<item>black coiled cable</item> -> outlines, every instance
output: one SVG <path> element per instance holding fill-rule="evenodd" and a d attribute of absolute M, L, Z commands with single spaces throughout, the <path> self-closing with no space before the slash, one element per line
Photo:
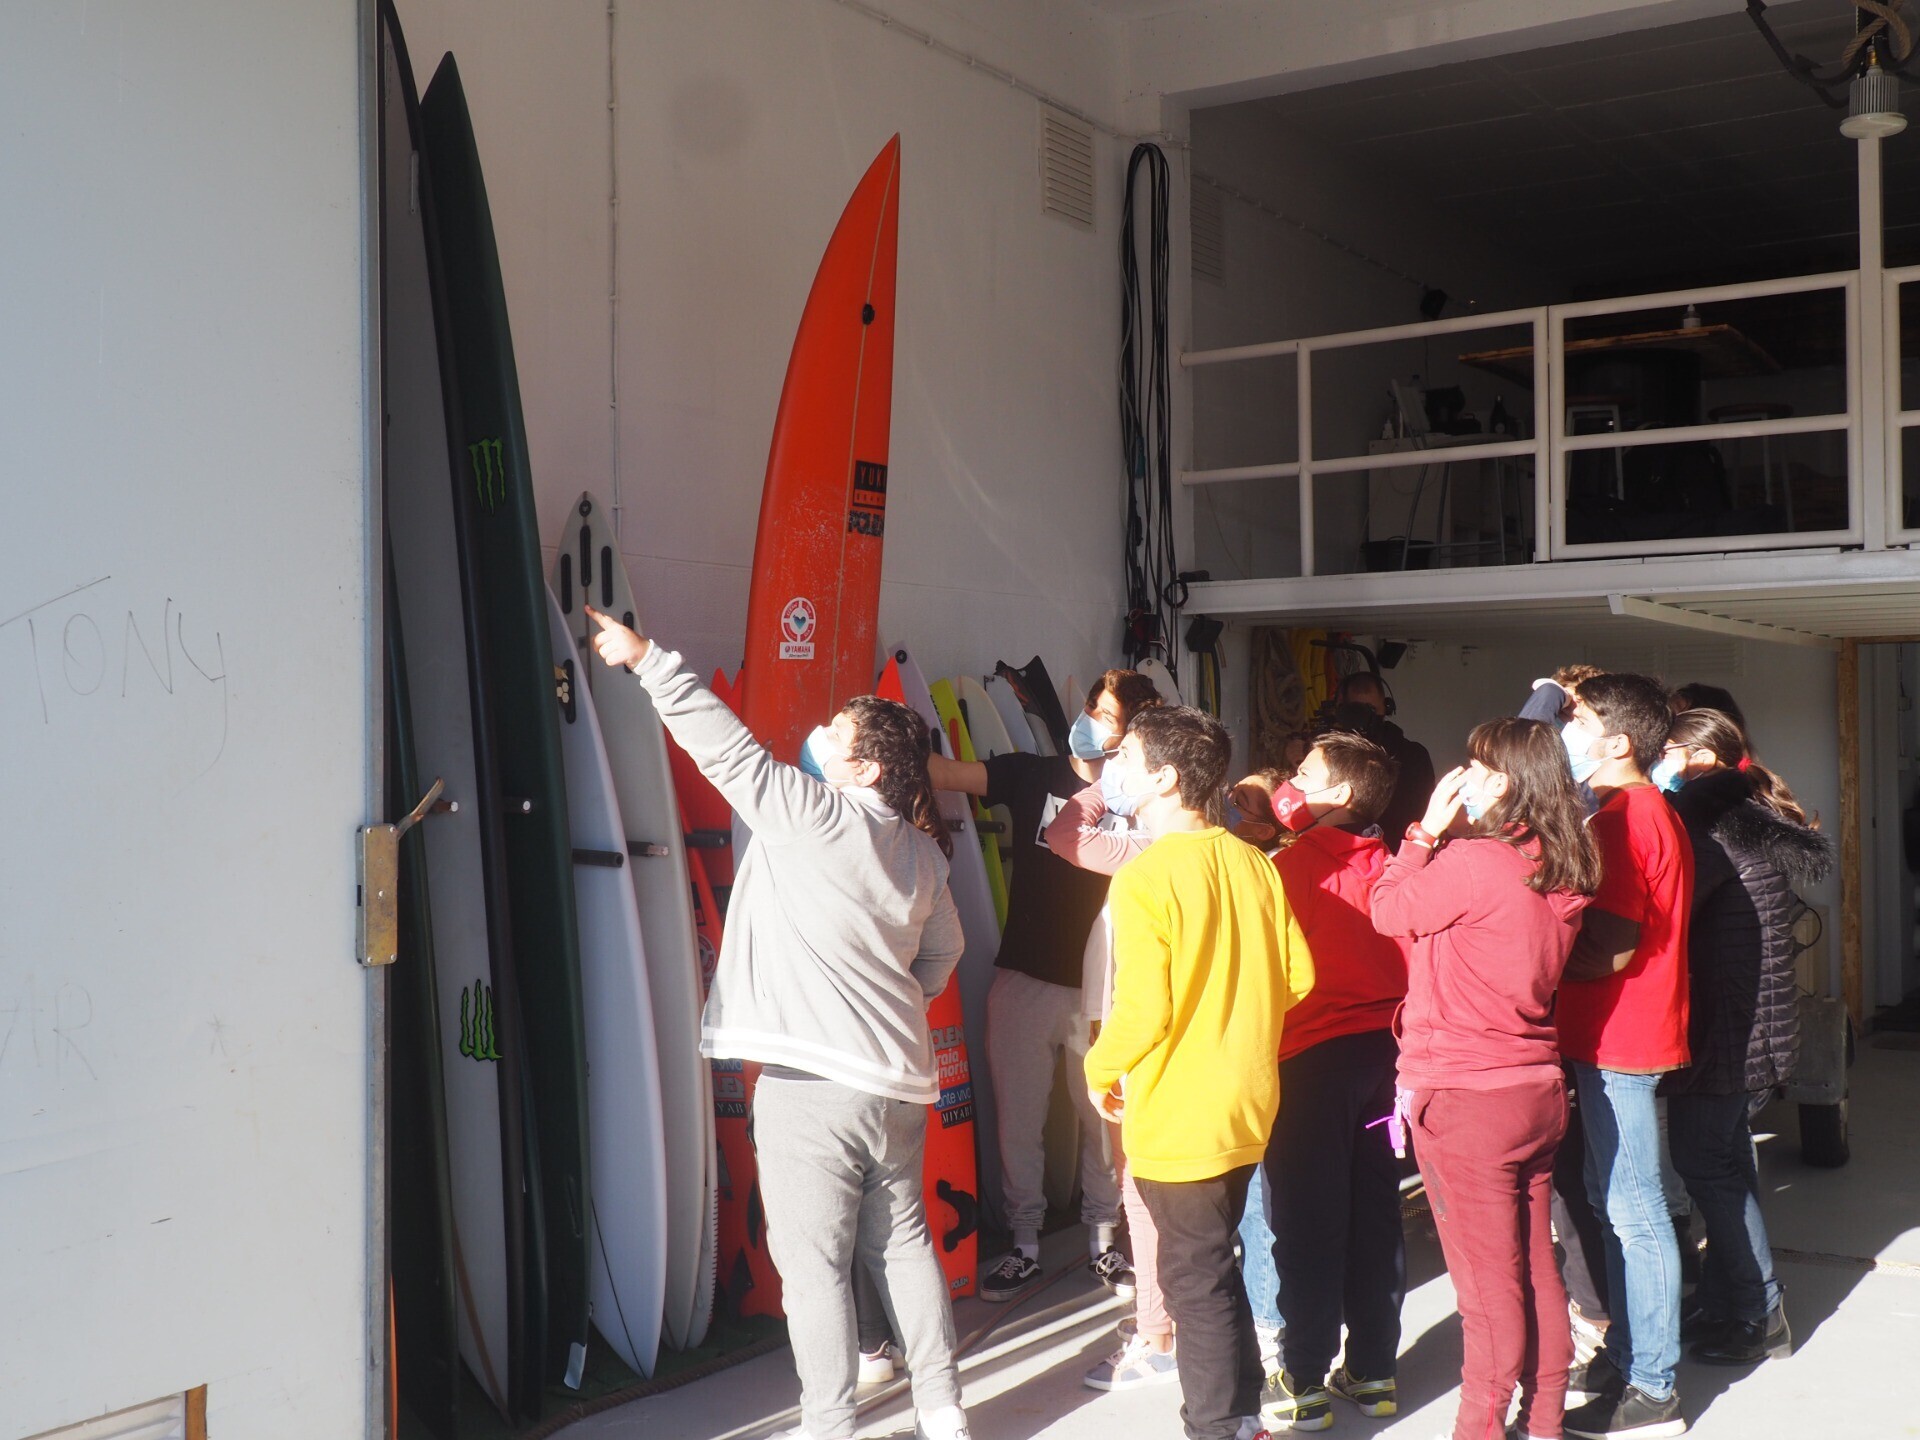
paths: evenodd
<path fill-rule="evenodd" d="M 1124 551 L 1128 606 L 1122 647 L 1130 663 L 1158 655 L 1178 680 L 1175 626 L 1186 597 L 1175 559 L 1171 459 L 1169 165 L 1159 146 L 1143 142 L 1134 148 L 1128 166 L 1121 237 L 1122 295 L 1120 406 L 1122 450 L 1128 481 L 1128 514 Z M 1136 221 L 1143 175 L 1149 223 L 1147 253 L 1149 288 L 1143 303 Z"/>

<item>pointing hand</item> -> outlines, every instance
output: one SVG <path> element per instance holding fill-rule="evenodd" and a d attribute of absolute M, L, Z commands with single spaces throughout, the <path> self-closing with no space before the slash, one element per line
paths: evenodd
<path fill-rule="evenodd" d="M 651 641 L 634 630 L 587 604 L 584 612 L 600 626 L 599 630 L 590 637 L 596 651 L 607 666 L 622 666 L 630 668 L 645 658 L 651 647 Z"/>

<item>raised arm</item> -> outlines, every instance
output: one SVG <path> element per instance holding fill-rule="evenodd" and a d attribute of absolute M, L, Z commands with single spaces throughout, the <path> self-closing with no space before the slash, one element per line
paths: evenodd
<path fill-rule="evenodd" d="M 1465 917 L 1471 905 L 1471 872 L 1448 847 L 1437 852 L 1422 843 L 1409 841 L 1389 857 L 1371 895 L 1370 914 L 1376 931 L 1391 938 L 1415 939 L 1442 931 Z"/>
<path fill-rule="evenodd" d="M 602 628 L 593 638 L 598 654 L 611 666 L 627 666 L 646 689 L 669 733 L 758 837 L 775 841 L 818 831 L 831 823 L 844 802 L 832 788 L 773 758 L 725 704 L 709 692 L 685 666 L 679 656 L 589 606 L 588 613 Z"/>
<path fill-rule="evenodd" d="M 954 760 L 936 752 L 928 756 L 929 778 L 935 790 L 963 793 L 977 797 L 985 797 L 989 784 L 987 766 L 982 762 L 969 762 Z"/>
<path fill-rule="evenodd" d="M 1111 876 L 1125 863 L 1146 848 L 1148 837 L 1139 832 L 1121 832 L 1102 829 L 1098 822 L 1106 814 L 1099 784 L 1087 787 L 1063 803 L 1063 808 L 1043 832 L 1043 841 L 1054 854 L 1081 868 Z"/>
<path fill-rule="evenodd" d="M 1085 1081 L 1096 1103 L 1167 1034 L 1172 1021 L 1171 945 L 1159 907 L 1142 887 L 1128 884 L 1124 874 L 1110 887 L 1108 904 L 1113 926 L 1115 983 L 1112 1008 L 1084 1062 Z"/>

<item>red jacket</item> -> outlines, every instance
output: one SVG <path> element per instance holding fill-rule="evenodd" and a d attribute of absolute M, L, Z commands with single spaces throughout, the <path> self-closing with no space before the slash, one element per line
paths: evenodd
<path fill-rule="evenodd" d="M 1301 928 L 1314 962 L 1316 979 L 1313 990 L 1288 1013 L 1279 1056 L 1283 1061 L 1316 1044 L 1339 1036 L 1389 1029 L 1408 987 L 1406 944 L 1382 935 L 1370 920 L 1370 897 L 1390 855 L 1382 839 L 1323 824 L 1308 829 L 1274 857 L 1290 907 Z"/>
<path fill-rule="evenodd" d="M 1410 1089 L 1492 1089 L 1559 1072 L 1560 1058 L 1554 1015 L 1555 994 L 1589 897 L 1562 891 L 1540 894 L 1524 884 L 1536 867 L 1532 855 L 1491 836 L 1453 840 L 1436 851 L 1408 843 L 1389 861 L 1372 895 L 1372 918 L 1381 933 L 1413 940 L 1408 996 L 1398 1019 L 1400 1085 Z"/>

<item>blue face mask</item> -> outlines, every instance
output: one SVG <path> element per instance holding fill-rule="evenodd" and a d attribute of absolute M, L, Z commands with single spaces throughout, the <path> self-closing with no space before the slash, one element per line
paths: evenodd
<path fill-rule="evenodd" d="M 1461 797 L 1462 807 L 1470 822 L 1479 823 L 1489 807 L 1485 799 L 1478 794 L 1468 795 L 1463 793 Z"/>
<path fill-rule="evenodd" d="M 1660 761 L 1655 764 L 1648 776 L 1649 780 L 1665 793 L 1676 793 L 1685 783 L 1683 772 L 1683 762 L 1678 756 L 1664 755 Z"/>
<path fill-rule="evenodd" d="M 830 726 L 816 726 L 803 743 L 799 758 L 799 768 L 814 779 L 831 784 L 824 770 L 824 764 L 830 760 L 848 758 L 839 738 Z"/>
<path fill-rule="evenodd" d="M 1108 765 L 1103 768 L 1099 783 L 1104 807 L 1108 813 L 1123 817 L 1131 817 L 1135 814 L 1141 797 L 1126 793 L 1121 787 L 1119 766 Z"/>
<path fill-rule="evenodd" d="M 1588 753 L 1595 739 L 1574 721 L 1570 721 L 1562 728 L 1561 737 L 1564 745 L 1568 752 L 1572 776 L 1576 784 L 1585 783 L 1600 767 L 1603 762 Z"/>
<path fill-rule="evenodd" d="M 1069 751 L 1074 757 L 1086 762 L 1096 762 L 1107 758 L 1118 737 L 1112 730 L 1089 713 L 1083 711 L 1073 723 L 1068 736 Z"/>

